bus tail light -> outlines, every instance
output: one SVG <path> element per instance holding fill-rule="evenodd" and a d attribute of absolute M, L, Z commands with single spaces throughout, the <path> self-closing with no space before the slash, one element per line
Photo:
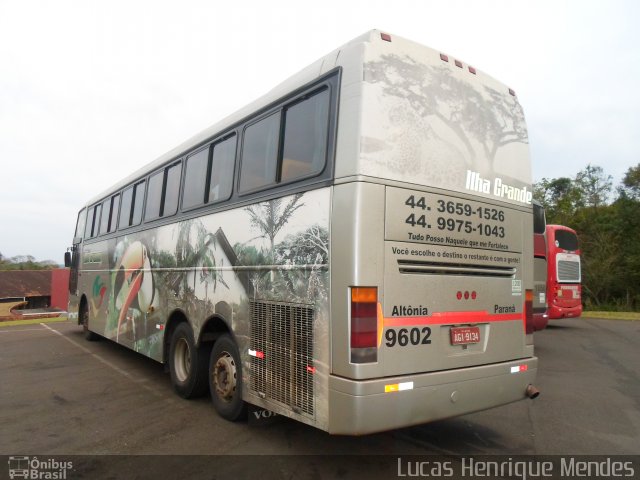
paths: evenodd
<path fill-rule="evenodd" d="M 378 329 L 377 287 L 351 287 L 351 309 L 350 336 L 351 358 L 351 363 L 368 363 L 377 361 Z"/>
<path fill-rule="evenodd" d="M 525 330 L 526 334 L 531 334 L 534 332 L 533 315 L 533 289 L 525 289 Z"/>

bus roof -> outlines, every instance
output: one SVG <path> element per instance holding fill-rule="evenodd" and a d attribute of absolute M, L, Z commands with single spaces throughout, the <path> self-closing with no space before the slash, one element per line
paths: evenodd
<path fill-rule="evenodd" d="M 115 193 L 162 166 L 205 144 L 226 131 L 241 123 L 250 116 L 267 108 L 272 104 L 291 92 L 303 87 L 324 74 L 339 66 L 348 77 L 343 81 L 362 82 L 365 58 L 362 52 L 366 44 L 371 44 L 375 42 L 386 44 L 391 41 L 400 48 L 420 48 L 428 50 L 436 57 L 442 59 L 443 55 L 429 48 L 399 37 L 386 34 L 378 30 L 372 30 L 355 38 L 312 63 L 297 73 L 282 82 L 258 99 L 193 136 L 155 160 L 145 165 L 90 200 L 85 206 L 91 205 Z M 481 71 L 469 66 L 476 78 L 481 77 L 483 83 L 493 86 L 497 86 L 502 90 L 507 91 L 506 87 Z M 455 66 L 459 66 L 459 61 L 455 59 Z M 516 95 L 511 91 L 511 95 Z"/>
<path fill-rule="evenodd" d="M 193 149 L 205 143 L 212 138 L 237 124 L 250 115 L 267 107 L 272 103 L 288 93 L 307 84 L 333 68 L 334 68 L 339 51 L 349 45 L 366 41 L 377 31 L 373 30 L 356 38 L 339 48 L 312 63 L 270 90 L 266 94 L 193 136 L 174 148 L 139 169 L 90 200 L 86 205 L 90 205 L 116 192 L 166 163 L 178 158 Z"/>

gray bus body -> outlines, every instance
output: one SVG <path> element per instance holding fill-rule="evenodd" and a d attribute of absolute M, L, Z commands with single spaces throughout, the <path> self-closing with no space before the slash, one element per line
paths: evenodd
<path fill-rule="evenodd" d="M 323 57 L 249 106 L 198 135 L 89 201 L 79 214 L 74 243 L 69 312 L 92 333 L 104 336 L 161 362 L 193 369 L 198 355 L 209 355 L 220 337 L 229 335 L 237 348 L 239 364 L 211 361 L 234 372 L 243 401 L 336 434 L 362 434 L 414 425 L 476 411 L 523 399 L 538 370 L 530 330 L 533 275 L 531 172 L 523 112 L 513 91 L 475 68 L 418 44 L 373 30 Z M 193 338 L 189 362 L 175 362 L 172 336 L 186 325 Z M 215 384 L 215 371 L 202 373 Z"/>

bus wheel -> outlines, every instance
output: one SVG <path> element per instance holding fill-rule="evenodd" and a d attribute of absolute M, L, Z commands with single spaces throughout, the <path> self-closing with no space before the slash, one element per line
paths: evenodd
<path fill-rule="evenodd" d="M 181 323 L 176 328 L 171 338 L 169 361 L 170 374 L 173 387 L 177 394 L 186 399 L 202 396 L 206 392 L 207 384 L 207 362 L 211 344 L 203 343 L 201 348 L 197 348 L 194 341 L 192 331 L 190 327 L 187 323 Z"/>
<path fill-rule="evenodd" d="M 236 344 L 229 335 L 225 334 L 218 338 L 213 347 L 211 354 L 209 366 L 209 384 L 213 405 L 220 416 L 232 422 L 246 417 L 246 405 L 242 399 L 242 367 L 239 353 Z"/>
<path fill-rule="evenodd" d="M 83 303 L 81 307 L 80 315 L 83 328 L 84 336 L 87 341 L 96 341 L 100 339 L 99 335 L 89 330 L 89 312 L 86 303 Z"/>

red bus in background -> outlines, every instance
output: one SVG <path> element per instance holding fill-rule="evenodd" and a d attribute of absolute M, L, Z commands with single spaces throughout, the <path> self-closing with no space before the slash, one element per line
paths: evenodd
<path fill-rule="evenodd" d="M 546 233 L 547 259 L 548 263 L 547 274 L 547 298 L 549 319 L 553 319 L 579 317 L 582 313 L 581 290 L 581 271 L 580 252 L 576 232 L 571 228 L 560 225 L 546 225 Z"/>
<path fill-rule="evenodd" d="M 546 230 L 546 222 L 545 211 L 541 203 L 534 199 L 532 202 L 533 206 L 534 240 L 534 286 L 533 309 L 533 322 L 535 331 L 544 329 L 547 325 L 549 318 L 547 310 L 547 296 L 546 292 L 547 278 L 547 251 L 545 234 Z"/>

